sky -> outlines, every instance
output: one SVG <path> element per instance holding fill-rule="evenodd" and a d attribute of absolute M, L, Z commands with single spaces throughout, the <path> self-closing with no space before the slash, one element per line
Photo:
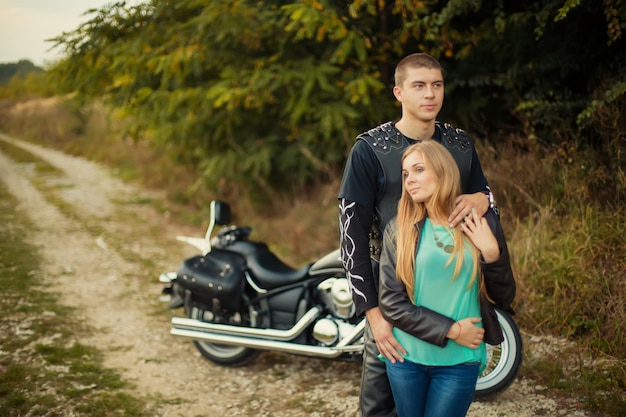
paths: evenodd
<path fill-rule="evenodd" d="M 116 0 L 0 0 L 0 63 L 13 63 L 25 58 L 39 66 L 44 66 L 60 58 L 61 50 L 50 50 L 53 44 L 44 40 L 56 37 L 64 32 L 71 32 L 81 24 L 91 19 L 92 15 L 82 15 L 89 9 L 99 9 Z"/>

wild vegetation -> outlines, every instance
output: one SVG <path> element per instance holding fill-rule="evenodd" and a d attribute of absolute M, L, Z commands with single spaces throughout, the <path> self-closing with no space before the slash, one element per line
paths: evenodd
<path fill-rule="evenodd" d="M 53 95 L 58 91 L 54 86 L 49 84 L 49 76 L 45 73 L 44 69 L 36 66 L 31 61 L 25 60 L 21 60 L 16 63 L 0 63 L 0 98 L 4 97 L 47 96 Z"/>
<path fill-rule="evenodd" d="M 14 77 L 22 79 L 31 73 L 36 73 L 41 72 L 44 70 L 36 66 L 30 61 L 26 60 L 21 60 L 16 63 L 0 63 L 0 84 L 6 84 Z"/>
<path fill-rule="evenodd" d="M 175 3 L 157 0 L 131 7 L 119 2 L 93 12 L 92 21 L 55 39 L 69 55 L 46 73 L 60 95 L 44 100 L 25 100 L 24 80 L 0 88 L 0 130 L 105 162 L 125 178 L 165 191 L 169 198 L 163 209 L 182 220 L 203 227 L 209 200 L 219 197 L 233 203 L 237 220 L 253 226 L 255 238 L 266 240 L 290 263 L 304 263 L 337 247 L 336 196 L 344 159 L 357 133 L 399 115 L 390 91 L 394 63 L 409 51 L 426 51 L 440 58 L 446 69 L 446 101 L 441 119 L 463 126 L 476 141 L 483 166 L 496 195 L 510 243 L 519 290 L 515 318 L 527 334 L 556 335 L 575 342 L 570 350 L 536 363 L 524 363 L 524 371 L 544 382 L 549 389 L 584 398 L 586 406 L 616 415 L 626 414 L 626 214 L 624 210 L 626 183 L 626 51 L 623 32 L 626 28 L 626 5 L 620 0 L 548 0 L 518 3 L 463 0 L 448 2 L 385 2 L 351 1 L 245 2 L 180 0 Z"/>
<path fill-rule="evenodd" d="M 442 118 L 460 125 L 488 141 L 501 141 L 513 133 L 543 146 L 560 147 L 565 153 L 593 149 L 603 158 L 597 162 L 610 169 L 608 189 L 624 191 L 623 155 L 616 151 L 624 142 L 624 117 L 618 112 L 626 91 L 625 47 L 626 7 L 621 0 L 542 0 L 519 2 L 463 0 L 449 1 L 407 1 L 323 0 L 258 2 L 219 0 L 210 2 L 153 0 L 130 6 L 121 1 L 91 12 L 92 20 L 55 38 L 55 45 L 68 56 L 52 69 L 55 84 L 83 99 L 102 98 L 132 117 L 127 132 L 136 137 L 143 131 L 182 163 L 197 167 L 202 182 L 220 195 L 233 188 L 243 189 L 256 199 L 271 200 L 277 194 L 299 195 L 308 184 L 330 181 L 342 166 L 355 134 L 398 115 L 398 106 L 390 92 L 395 64 L 409 52 L 424 51 L 440 59 L 446 70 L 448 100 Z"/>

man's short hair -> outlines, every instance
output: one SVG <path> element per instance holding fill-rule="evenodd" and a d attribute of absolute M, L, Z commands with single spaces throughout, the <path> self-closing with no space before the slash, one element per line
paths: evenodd
<path fill-rule="evenodd" d="M 409 68 L 420 68 L 437 69 L 441 71 L 443 78 L 444 71 L 439 61 L 433 57 L 425 53 L 415 53 L 407 56 L 398 63 L 395 70 L 394 81 L 396 86 L 401 86 L 405 79 L 407 70 Z"/>

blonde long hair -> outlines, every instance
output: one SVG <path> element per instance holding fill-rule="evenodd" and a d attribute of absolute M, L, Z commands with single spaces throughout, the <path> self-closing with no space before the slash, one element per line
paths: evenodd
<path fill-rule="evenodd" d="M 418 231 L 415 225 L 426 217 L 433 219 L 447 219 L 455 207 L 455 200 L 461 193 L 461 183 L 459 170 L 456 162 L 448 150 L 434 140 L 427 140 L 409 146 L 403 154 L 402 161 L 403 165 L 407 156 L 415 152 L 419 152 L 425 160 L 428 169 L 430 169 L 435 181 L 438 186 L 428 202 L 414 202 L 405 187 L 405 181 L 402 182 L 403 191 L 398 206 L 396 243 L 397 241 L 397 256 L 396 273 L 397 277 L 405 286 L 410 299 L 414 302 L 415 277 L 414 279 L 416 244 L 418 236 Z M 453 233 L 454 247 L 446 266 L 456 259 L 453 280 L 457 277 L 463 266 L 464 259 L 463 252 L 465 247 L 469 246 L 473 264 L 472 276 L 469 284 L 471 287 L 479 273 L 478 251 L 468 238 L 462 232 L 460 227 L 455 227 Z M 481 278 L 480 283 L 481 291 L 483 286 Z"/>

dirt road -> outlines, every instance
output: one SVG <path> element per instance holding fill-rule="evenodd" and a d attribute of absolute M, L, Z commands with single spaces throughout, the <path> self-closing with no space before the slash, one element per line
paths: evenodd
<path fill-rule="evenodd" d="M 216 366 L 202 359 L 190 342 L 169 335 L 169 314 L 164 303 L 157 301 L 161 290 L 157 274 L 175 268 L 183 257 L 194 253 L 174 238 L 177 234 L 202 235 L 203 231 L 183 229 L 142 201 L 161 198 L 154 194 L 120 182 L 105 169 L 91 162 L 18 140 L 0 134 L 0 140 L 14 144 L 57 168 L 61 173 L 43 174 L 33 169 L 32 164 L 17 163 L 0 153 L 0 178 L 19 201 L 19 209 L 27 213 L 36 226 L 30 239 L 40 248 L 46 284 L 61 294 L 63 303 L 77 308 L 76 320 L 84 321 L 96 329 L 85 343 L 101 348 L 106 358 L 105 366 L 117 369 L 125 379 L 133 383 L 133 395 L 154 398 L 155 416 L 355 416 L 357 410 L 360 365 L 297 357 L 275 353 L 263 353 L 257 362 L 245 368 L 228 369 Z M 506 392 L 487 402 L 473 403 L 469 416 L 590 416 L 579 409 L 576 401 L 557 401 L 542 394 L 546 390 L 530 381 L 518 379 Z M 540 341 L 526 340 L 528 349 L 540 348 Z"/>

